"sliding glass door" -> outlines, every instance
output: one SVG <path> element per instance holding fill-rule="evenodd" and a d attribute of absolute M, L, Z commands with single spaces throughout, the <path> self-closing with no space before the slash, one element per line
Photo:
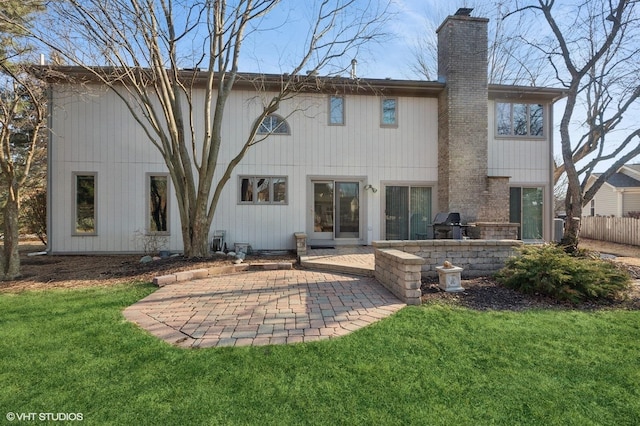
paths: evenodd
<path fill-rule="evenodd" d="M 431 188 L 420 186 L 385 186 L 385 238 L 388 240 L 425 239 L 429 238 L 429 226 L 432 220 Z"/>
<path fill-rule="evenodd" d="M 335 182 L 335 203 L 336 207 L 335 234 L 335 238 L 360 238 L 360 203 L 359 182 Z"/>
<path fill-rule="evenodd" d="M 510 187 L 510 222 L 520 224 L 518 238 L 524 240 L 541 240 L 543 237 L 543 188 L 539 187 L 528 188 L 524 187 Z"/>
<path fill-rule="evenodd" d="M 342 238 L 350 238 L 359 239 L 361 235 L 360 198 L 360 184 L 357 180 L 352 182 L 346 181 L 323 180 L 323 181 L 312 181 L 313 193 L 313 210 L 314 220 L 312 240 L 330 240 Z"/>

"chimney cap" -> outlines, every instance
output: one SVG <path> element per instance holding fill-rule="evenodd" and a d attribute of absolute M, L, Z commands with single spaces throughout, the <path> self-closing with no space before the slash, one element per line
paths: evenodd
<path fill-rule="evenodd" d="M 460 8 L 455 12 L 455 16 L 470 16 L 470 15 L 473 10 L 473 8 Z"/>

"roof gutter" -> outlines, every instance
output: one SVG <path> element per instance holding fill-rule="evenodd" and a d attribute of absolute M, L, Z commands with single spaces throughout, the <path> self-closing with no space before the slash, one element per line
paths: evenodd
<path fill-rule="evenodd" d="M 280 90 L 284 84 L 299 84 L 302 92 L 313 93 L 356 93 L 360 94 L 435 97 L 444 90 L 446 84 L 432 81 L 353 78 L 334 76 L 319 76 L 311 74 L 305 75 L 247 73 L 238 73 L 234 88 L 256 90 Z M 31 67 L 39 77 L 53 84 L 102 84 L 106 81 L 124 84 L 132 73 L 139 73 L 146 74 L 146 78 L 150 80 L 155 76 L 153 70 L 146 68 L 131 69 L 125 70 L 121 68 L 111 67 L 51 66 L 36 66 Z M 197 87 L 206 85 L 211 72 L 198 69 L 180 69 L 177 77 L 184 82 Z"/>

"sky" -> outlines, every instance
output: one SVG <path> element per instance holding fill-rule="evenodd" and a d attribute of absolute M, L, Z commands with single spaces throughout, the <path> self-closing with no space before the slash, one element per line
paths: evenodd
<path fill-rule="evenodd" d="M 421 78 L 411 70 L 411 65 L 414 61 L 413 49 L 420 35 L 429 32 L 434 34 L 435 28 L 432 23 L 435 18 L 439 23 L 448 14 L 453 14 L 458 8 L 457 3 L 464 4 L 465 2 L 448 2 L 425 0 L 393 0 L 385 16 L 388 20 L 385 30 L 384 40 L 368 44 L 367 48 L 354 55 L 358 62 L 358 77 L 371 78 L 415 79 Z M 299 59 L 299 55 L 291 54 L 301 45 L 308 30 L 308 23 L 311 18 L 311 12 L 304 7 L 310 0 L 295 1 L 294 10 L 285 5 L 270 18 L 271 29 L 249 39 L 243 49 L 244 55 L 241 62 L 241 70 L 254 72 L 277 73 L 287 72 L 289 64 Z M 344 58 L 346 65 L 354 58 Z M 363 5 L 369 0 L 362 0 Z M 271 56 L 265 53 L 272 52 Z"/>
<path fill-rule="evenodd" d="M 392 4 L 395 14 L 390 23 L 389 29 L 391 33 L 388 40 L 372 47 L 372 54 L 365 54 L 359 61 L 358 65 L 359 71 L 363 77 L 378 78 L 410 79 L 421 78 L 411 71 L 411 66 L 415 61 L 413 52 L 417 45 L 419 36 L 429 31 L 435 33 L 430 22 L 434 19 L 438 19 L 438 13 L 434 13 L 432 17 L 428 10 L 428 2 L 417 0 L 398 0 Z M 440 2 L 450 4 L 446 7 L 452 10 L 446 14 L 453 14 L 457 9 L 454 2 Z"/>

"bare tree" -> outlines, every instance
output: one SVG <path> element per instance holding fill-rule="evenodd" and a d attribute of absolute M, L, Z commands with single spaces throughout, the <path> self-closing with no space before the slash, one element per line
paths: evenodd
<path fill-rule="evenodd" d="M 565 208 L 568 218 L 562 243 L 570 251 L 576 248 L 579 240 L 579 219 L 582 215 L 582 208 L 591 200 L 602 184 L 624 164 L 640 153 L 640 127 L 637 120 L 629 120 L 630 113 L 640 107 L 638 100 L 640 95 L 640 33 L 638 1 L 628 0 L 593 0 L 576 2 L 570 7 L 564 4 L 561 10 L 553 0 L 539 0 L 531 4 L 521 4 L 513 13 L 534 12 L 547 26 L 548 36 L 538 40 L 530 40 L 547 58 L 560 82 L 566 89 L 566 101 L 559 127 L 563 164 L 557 166 L 555 176 L 556 181 L 565 173 L 567 180 L 567 190 Z M 610 166 L 587 188 L 587 181 L 596 166 L 605 160 L 613 160 Z"/>
<path fill-rule="evenodd" d="M 502 18 L 509 13 L 508 7 L 511 3 L 503 0 L 491 1 L 493 2 L 479 1 L 464 2 L 466 6 L 473 9 L 473 16 L 489 18 L 489 43 L 487 52 L 488 62 L 488 81 L 492 84 L 509 84 L 538 86 L 545 85 L 550 79 L 551 75 L 540 61 L 530 61 L 530 54 L 534 48 L 523 41 L 534 28 L 525 22 L 523 16 L 516 23 L 517 17 L 508 21 Z M 417 37 L 413 51 L 411 68 L 414 73 L 429 80 L 437 80 L 437 41 L 436 32 L 438 23 L 442 22 L 446 14 L 450 14 L 452 10 L 428 9 L 429 16 L 426 22 L 426 31 Z M 450 3 L 446 5 L 447 9 L 451 7 Z"/>
<path fill-rule="evenodd" d="M 5 279 L 14 279 L 20 275 L 19 246 L 19 216 L 21 196 L 20 192 L 29 176 L 32 162 L 42 140 L 40 132 L 46 121 L 46 98 L 44 94 L 44 84 L 33 78 L 21 66 L 0 64 L 3 76 L 0 89 L 0 184 L 6 198 L 2 207 L 3 221 L 3 249 L 0 258 L 0 278 Z"/>
<path fill-rule="evenodd" d="M 145 132 L 150 142 L 162 155 L 171 176 L 178 202 L 185 256 L 200 257 L 208 254 L 207 239 L 219 198 L 234 169 L 252 146 L 266 139 L 256 136 L 263 119 L 278 110 L 282 102 L 320 84 L 315 76 L 320 70 L 326 75 L 344 72 L 353 56 L 361 46 L 383 34 L 386 6 L 379 1 L 347 0 L 329 0 L 289 3 L 303 9 L 301 15 L 309 18 L 308 34 L 290 34 L 286 36 L 305 40 L 304 47 L 291 54 L 297 57 L 277 84 L 269 86 L 269 97 L 263 100 L 263 108 L 243 142 L 223 140 L 221 132 L 227 99 L 237 82 L 244 77 L 238 72 L 244 44 L 249 37 L 257 38 L 265 31 L 286 29 L 287 19 L 276 20 L 274 13 L 286 3 L 276 0 L 195 0 L 71 0 L 49 3 L 50 18 L 65 23 L 64 33 L 51 34 L 59 26 L 43 25 L 44 32 L 34 32 L 35 37 L 74 64 L 82 67 L 96 79 L 116 93 Z M 222 143 L 241 147 L 229 163 L 225 165 L 219 179 L 214 179 Z M 265 81 L 259 78 L 254 83 L 258 93 L 264 93 Z M 196 114 L 204 118 L 204 128 L 196 128 Z"/>
<path fill-rule="evenodd" d="M 16 279 L 20 274 L 19 243 L 20 224 L 19 219 L 21 192 L 30 175 L 31 168 L 38 153 L 42 153 L 42 137 L 41 133 L 46 121 L 46 98 L 44 90 L 44 84 L 32 76 L 25 65 L 25 58 L 30 52 L 29 46 L 25 44 L 22 38 L 25 34 L 34 12 L 41 10 L 41 1 L 29 1 L 9 0 L 0 4 L 0 190 L 3 201 L 1 209 L 2 215 L 3 246 L 0 255 L 0 278 L 4 280 Z"/>

